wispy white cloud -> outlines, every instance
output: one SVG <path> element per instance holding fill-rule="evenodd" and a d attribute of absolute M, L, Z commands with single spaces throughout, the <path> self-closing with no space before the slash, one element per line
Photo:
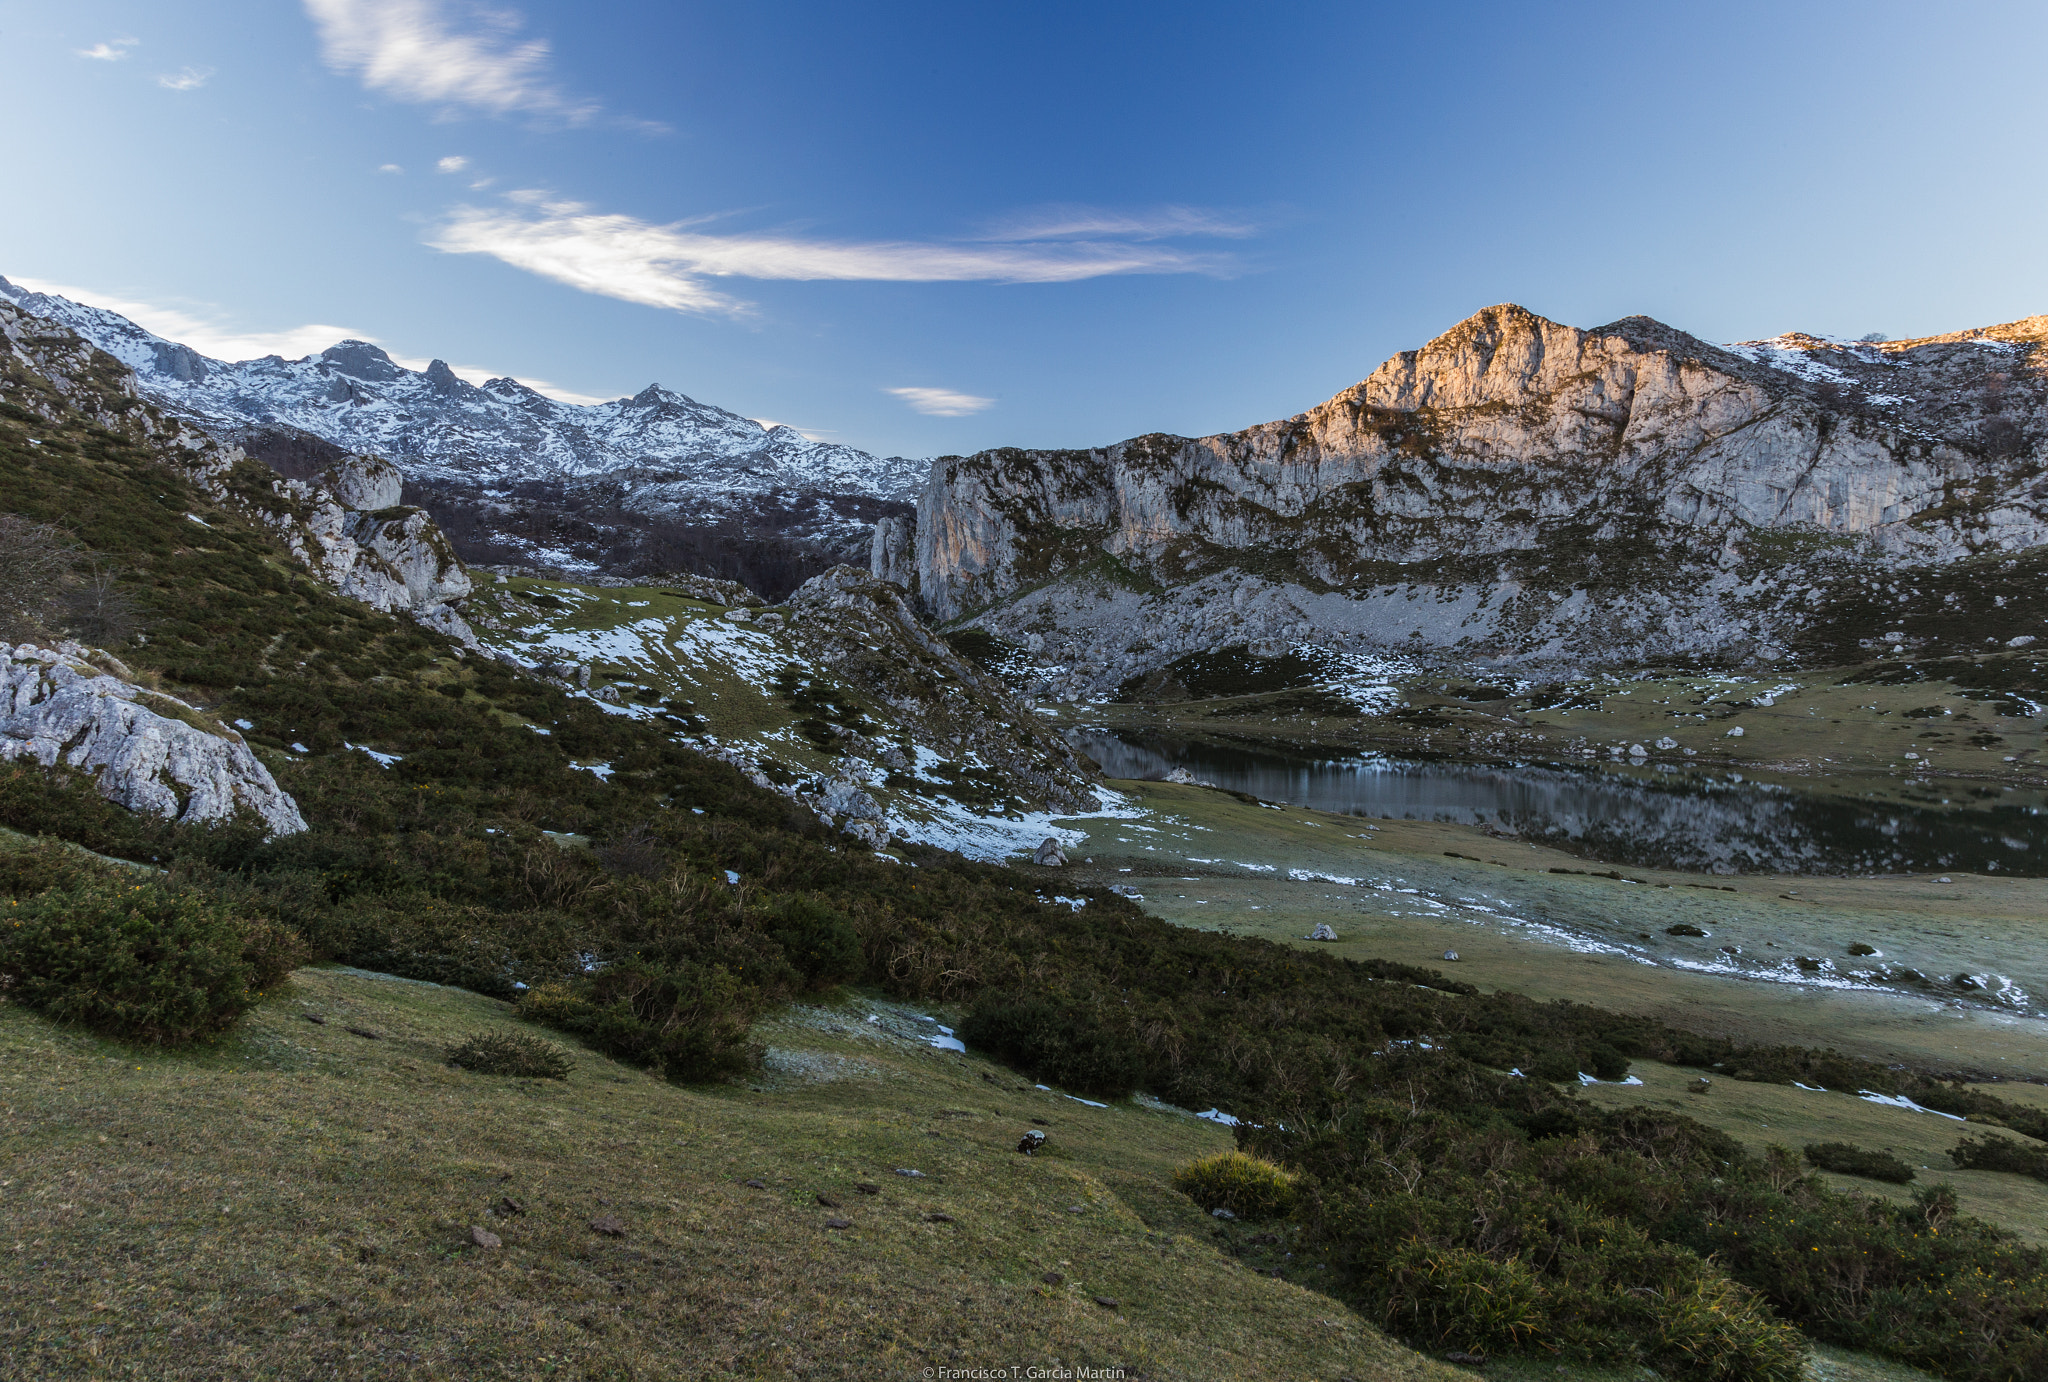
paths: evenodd
<path fill-rule="evenodd" d="M 440 158 L 435 165 L 439 173 L 450 174 L 461 171 L 468 166 L 468 160 L 465 156 L 457 155 L 451 155 Z"/>
<path fill-rule="evenodd" d="M 402 175 L 404 171 L 403 166 L 393 163 L 386 163 L 379 166 L 378 172 L 384 174 Z"/>
<path fill-rule="evenodd" d="M 157 78 L 158 85 L 169 90 L 182 92 L 197 89 L 204 86 L 214 74 L 214 69 L 187 66 L 174 73 L 160 74 Z"/>
<path fill-rule="evenodd" d="M 103 61 L 118 61 L 129 56 L 129 50 L 138 45 L 139 41 L 131 37 L 121 37 L 108 42 L 101 42 L 90 48 L 75 50 L 77 56 L 84 58 Z"/>
<path fill-rule="evenodd" d="M 996 400 L 944 389 L 923 387 L 895 387 L 884 391 L 903 400 L 915 411 L 922 414 L 941 417 L 962 417 L 981 412 L 994 404 Z"/>
<path fill-rule="evenodd" d="M 745 312 L 747 305 L 709 286 L 707 280 L 729 278 L 919 282 L 970 281 L 1047 284 L 1126 274 L 1225 273 L 1231 266 L 1223 257 L 1140 240 L 1050 238 L 1001 242 L 833 241 L 774 234 L 706 234 L 689 228 L 701 221 L 659 225 L 526 191 L 509 194 L 519 209 L 459 207 L 427 237 L 431 246 L 452 253 L 480 253 L 590 293 L 684 312 Z"/>
<path fill-rule="evenodd" d="M 32 292 L 53 295 L 118 313 L 159 337 L 189 346 L 204 355 L 217 360 L 240 361 L 275 355 L 288 359 L 301 359 L 349 338 L 382 345 L 376 336 L 351 326 L 311 323 L 270 331 L 247 331 L 223 325 L 218 317 L 34 278 L 16 277 L 10 281 Z M 563 402 L 583 404 L 606 402 L 607 398 L 578 393 L 543 380 L 528 378 L 520 381 L 543 394 Z M 474 385 L 504 375 L 506 371 L 451 364 L 451 371 Z M 430 359 L 393 354 L 391 358 L 405 368 L 424 371 Z"/>
<path fill-rule="evenodd" d="M 1261 227 L 1249 220 L 1194 207 L 1166 206 L 1137 212 L 1073 205 L 1060 205 L 1036 209 L 995 223 L 981 238 L 996 241 L 1039 240 L 1103 237 L 1138 240 L 1189 237 L 1244 239 L 1256 234 Z"/>
<path fill-rule="evenodd" d="M 482 111 L 493 115 L 532 114 L 573 124 L 586 122 L 600 112 L 597 103 L 568 96 L 555 84 L 550 71 L 550 46 L 545 40 L 519 38 L 522 17 L 515 12 L 441 0 L 304 0 L 305 8 L 320 34 L 325 61 L 332 70 L 358 77 L 365 86 L 404 101 Z"/>

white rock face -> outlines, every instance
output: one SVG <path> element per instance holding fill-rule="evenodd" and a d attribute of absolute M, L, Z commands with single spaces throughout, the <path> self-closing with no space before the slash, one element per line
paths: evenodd
<path fill-rule="evenodd" d="M 1703 656 L 1777 660 L 1813 612 L 1808 594 L 1848 562 L 1888 568 L 2018 552 L 2048 542 L 2048 487 L 2038 480 L 2048 413 L 2048 316 L 1920 341 L 1862 345 L 1800 337 L 1721 348 L 1641 317 L 1584 332 L 1507 305 L 1486 310 L 1306 414 L 1233 433 L 1195 439 L 1153 434 L 1092 451 L 993 451 L 935 462 L 916 517 L 918 599 L 938 620 L 975 619 L 1017 641 L 1038 633 L 1081 688 L 1098 692 L 1183 653 L 1236 644 L 1276 648 L 1309 632 L 1344 645 L 1542 661 Z"/>
<path fill-rule="evenodd" d="M 234 731 L 211 725 L 197 709 L 172 697 L 140 688 L 90 663 L 88 651 L 72 643 L 53 649 L 26 644 L 0 651 L 0 760 L 30 759 L 45 768 L 68 767 L 94 774 L 101 794 L 127 808 L 190 824 L 230 820 L 242 809 L 254 814 L 275 834 L 297 833 L 308 828 L 295 803 Z"/>

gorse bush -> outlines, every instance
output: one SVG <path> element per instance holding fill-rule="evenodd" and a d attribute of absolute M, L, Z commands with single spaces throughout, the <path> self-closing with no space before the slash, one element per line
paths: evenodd
<path fill-rule="evenodd" d="M 18 1001 L 55 1019 L 130 1040 L 175 1044 L 209 1036 L 227 1028 L 260 999 L 265 975 L 273 981 L 290 970 L 299 952 L 295 936 L 266 922 L 251 927 L 218 901 L 193 890 L 99 876 L 7 905 L 10 923 L 0 941 L 0 969 L 11 981 Z"/>
<path fill-rule="evenodd" d="M 518 1033 L 478 1033 L 449 1050 L 447 1064 L 475 1073 L 516 1077 L 567 1080 L 571 1067 L 569 1056 L 562 1048 L 540 1038 Z"/>
<path fill-rule="evenodd" d="M 1914 1177 L 1914 1169 L 1895 1156 L 1881 1151 L 1870 1151 L 1845 1143 L 1808 1144 L 1804 1149 L 1804 1158 L 1811 1164 L 1821 1170 L 1899 1184 L 1910 1182 Z"/>
<path fill-rule="evenodd" d="M 825 989 L 861 976 L 864 966 L 859 936 L 846 916 L 828 904 L 809 897 L 790 898 L 770 916 L 763 927 L 801 976 L 807 989 Z"/>
<path fill-rule="evenodd" d="M 1122 1098 L 1132 1093 L 1146 1076 L 1144 1054 L 1129 1039 L 1110 1029 L 1096 1010 L 1096 1002 L 1085 998 L 1062 999 L 996 994 L 978 1000 L 967 1016 L 960 1035 L 971 1048 L 993 1054 L 1042 1081 L 1103 1098 Z"/>
<path fill-rule="evenodd" d="M 638 960 L 620 962 L 572 983 L 544 985 L 525 994 L 518 1006 L 520 1016 L 581 1036 L 592 1047 L 623 1061 L 655 1069 L 673 1083 L 701 1082 L 748 1071 L 759 1064 L 760 1050 L 748 1040 L 748 1027 L 755 1014 L 754 995 L 723 969 L 691 966 L 659 967 Z"/>
<path fill-rule="evenodd" d="M 1964 1169 L 2009 1172 L 2048 1182 L 2048 1149 L 2037 1145 L 2026 1145 L 1992 1134 L 1985 1134 L 1981 1139 L 1963 1138 L 1949 1154 L 1957 1166 Z"/>
<path fill-rule="evenodd" d="M 1294 1177 L 1279 1165 L 1240 1151 L 1229 1151 L 1198 1159 L 1178 1169 L 1172 1177 L 1172 1186 L 1205 1210 L 1225 1209 L 1238 1218 L 1257 1219 L 1281 1218 L 1291 1213 L 1295 1198 Z"/>

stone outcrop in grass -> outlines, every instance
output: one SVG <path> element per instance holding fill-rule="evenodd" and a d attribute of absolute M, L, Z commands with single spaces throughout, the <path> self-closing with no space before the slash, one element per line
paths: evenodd
<path fill-rule="evenodd" d="M 118 662 L 70 643 L 55 649 L 26 644 L 0 652 L 0 761 L 31 759 L 45 768 L 71 768 L 94 774 L 101 794 L 127 808 L 186 823 L 227 821 L 246 810 L 278 835 L 307 829 L 296 804 L 235 732 L 215 723 L 184 701 L 134 685 Z"/>

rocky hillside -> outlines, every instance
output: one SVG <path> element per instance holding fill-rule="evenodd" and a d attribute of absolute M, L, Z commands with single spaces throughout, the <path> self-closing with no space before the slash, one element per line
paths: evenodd
<path fill-rule="evenodd" d="M 1237 644 L 1314 642 L 1520 666 L 1590 661 L 1862 659 L 1876 649 L 1953 642 L 1966 606 L 1971 639 L 2021 640 L 2047 633 L 2035 569 L 2048 528 L 2042 449 L 2048 437 L 2048 316 L 1918 341 L 1850 343 L 1798 335 L 1722 348 L 1640 316 L 1586 332 L 1505 305 L 1483 311 L 1307 414 L 1200 440 L 1154 434 L 1092 451 L 994 451 L 938 461 L 919 501 L 913 574 L 900 533 L 877 545 L 876 572 L 915 581 L 924 607 L 940 621 L 968 620 L 1029 647 L 1068 694 L 1099 692 L 1189 652 Z"/>
<path fill-rule="evenodd" d="M 68 327 L 134 370 L 143 397 L 252 452 L 289 451 L 311 437 L 345 452 L 385 456 L 453 530 L 457 512 L 471 517 L 481 549 L 469 555 L 552 568 L 612 569 L 621 532 L 647 540 L 643 530 L 664 520 L 689 528 L 728 527 L 723 544 L 800 540 L 831 549 L 810 562 L 793 584 L 861 544 L 878 513 L 906 504 L 924 478 L 928 462 L 876 457 L 846 445 L 812 441 L 788 426 L 769 426 L 653 384 L 634 396 L 588 406 L 556 401 L 508 377 L 471 385 L 437 359 L 422 372 L 404 368 L 374 344 L 350 339 L 299 360 L 220 361 L 153 334 L 117 313 L 0 281 L 0 300 Z M 554 521 L 537 525 L 523 520 L 538 506 Z M 650 552 L 654 570 L 665 557 Z"/>

